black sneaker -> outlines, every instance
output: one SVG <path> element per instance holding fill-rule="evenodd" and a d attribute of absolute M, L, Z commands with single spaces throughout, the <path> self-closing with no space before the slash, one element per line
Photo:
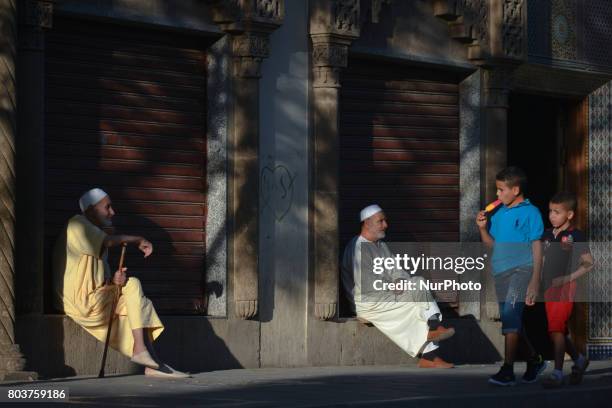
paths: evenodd
<path fill-rule="evenodd" d="M 534 359 L 527 362 L 527 368 L 522 378 L 522 383 L 533 383 L 537 381 L 539 375 L 545 370 L 547 366 L 547 362 L 543 359 L 541 355 L 539 355 Z"/>
<path fill-rule="evenodd" d="M 500 369 L 498 373 L 490 377 L 488 381 L 491 384 L 502 386 L 512 386 L 516 385 L 516 381 L 514 373 L 512 367 L 504 364 Z"/>

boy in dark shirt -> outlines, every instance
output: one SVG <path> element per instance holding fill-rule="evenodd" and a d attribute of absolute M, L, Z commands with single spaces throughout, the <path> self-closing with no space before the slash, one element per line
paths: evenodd
<path fill-rule="evenodd" d="M 554 346 L 555 360 L 555 368 L 551 375 L 542 382 L 543 386 L 547 388 L 557 388 L 563 385 L 563 362 L 566 351 L 574 361 L 570 378 L 570 383 L 577 384 L 581 382 L 583 374 L 587 367 L 589 362 L 583 355 L 577 352 L 568 334 L 567 323 L 572 311 L 576 288 L 576 280 L 593 268 L 593 262 L 584 233 L 572 226 L 572 220 L 574 216 L 577 202 L 574 194 L 565 192 L 556 194 L 549 202 L 549 218 L 552 228 L 545 231 L 542 238 L 544 255 L 543 274 L 544 293 L 549 335 Z"/>

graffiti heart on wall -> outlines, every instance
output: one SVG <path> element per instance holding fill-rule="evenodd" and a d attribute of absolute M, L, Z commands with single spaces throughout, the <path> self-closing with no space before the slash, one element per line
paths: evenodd
<path fill-rule="evenodd" d="M 269 166 L 264 166 L 261 171 L 261 187 L 262 209 L 269 209 L 273 214 L 276 220 L 280 222 L 289 212 L 293 203 L 294 182 L 295 177 L 285 165 L 278 165 L 273 167 Z"/>

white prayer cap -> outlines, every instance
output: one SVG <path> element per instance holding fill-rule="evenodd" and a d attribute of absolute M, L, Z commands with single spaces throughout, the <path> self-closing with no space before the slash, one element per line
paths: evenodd
<path fill-rule="evenodd" d="M 368 206 L 361 210 L 360 215 L 360 221 L 362 222 L 366 219 L 374 215 L 375 214 L 383 211 L 381 207 L 376 204 L 375 204 Z"/>
<path fill-rule="evenodd" d="M 84 213 L 90 205 L 94 205 L 101 201 L 101 200 L 109 195 L 100 188 L 93 188 L 82 195 L 79 201 L 79 205 L 82 212 Z"/>

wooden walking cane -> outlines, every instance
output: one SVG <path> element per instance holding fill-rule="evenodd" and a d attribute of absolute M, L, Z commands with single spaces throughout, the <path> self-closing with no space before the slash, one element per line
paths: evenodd
<path fill-rule="evenodd" d="M 120 292 L 120 286 L 115 285 L 110 317 L 109 318 L 108 327 L 104 349 L 103 353 L 101 366 L 98 378 L 104 378 L 105 363 L 107 355 L 111 332 L 112 324 Z M 122 242 L 122 246 L 118 270 L 121 271 L 123 267 L 127 244 Z"/>

